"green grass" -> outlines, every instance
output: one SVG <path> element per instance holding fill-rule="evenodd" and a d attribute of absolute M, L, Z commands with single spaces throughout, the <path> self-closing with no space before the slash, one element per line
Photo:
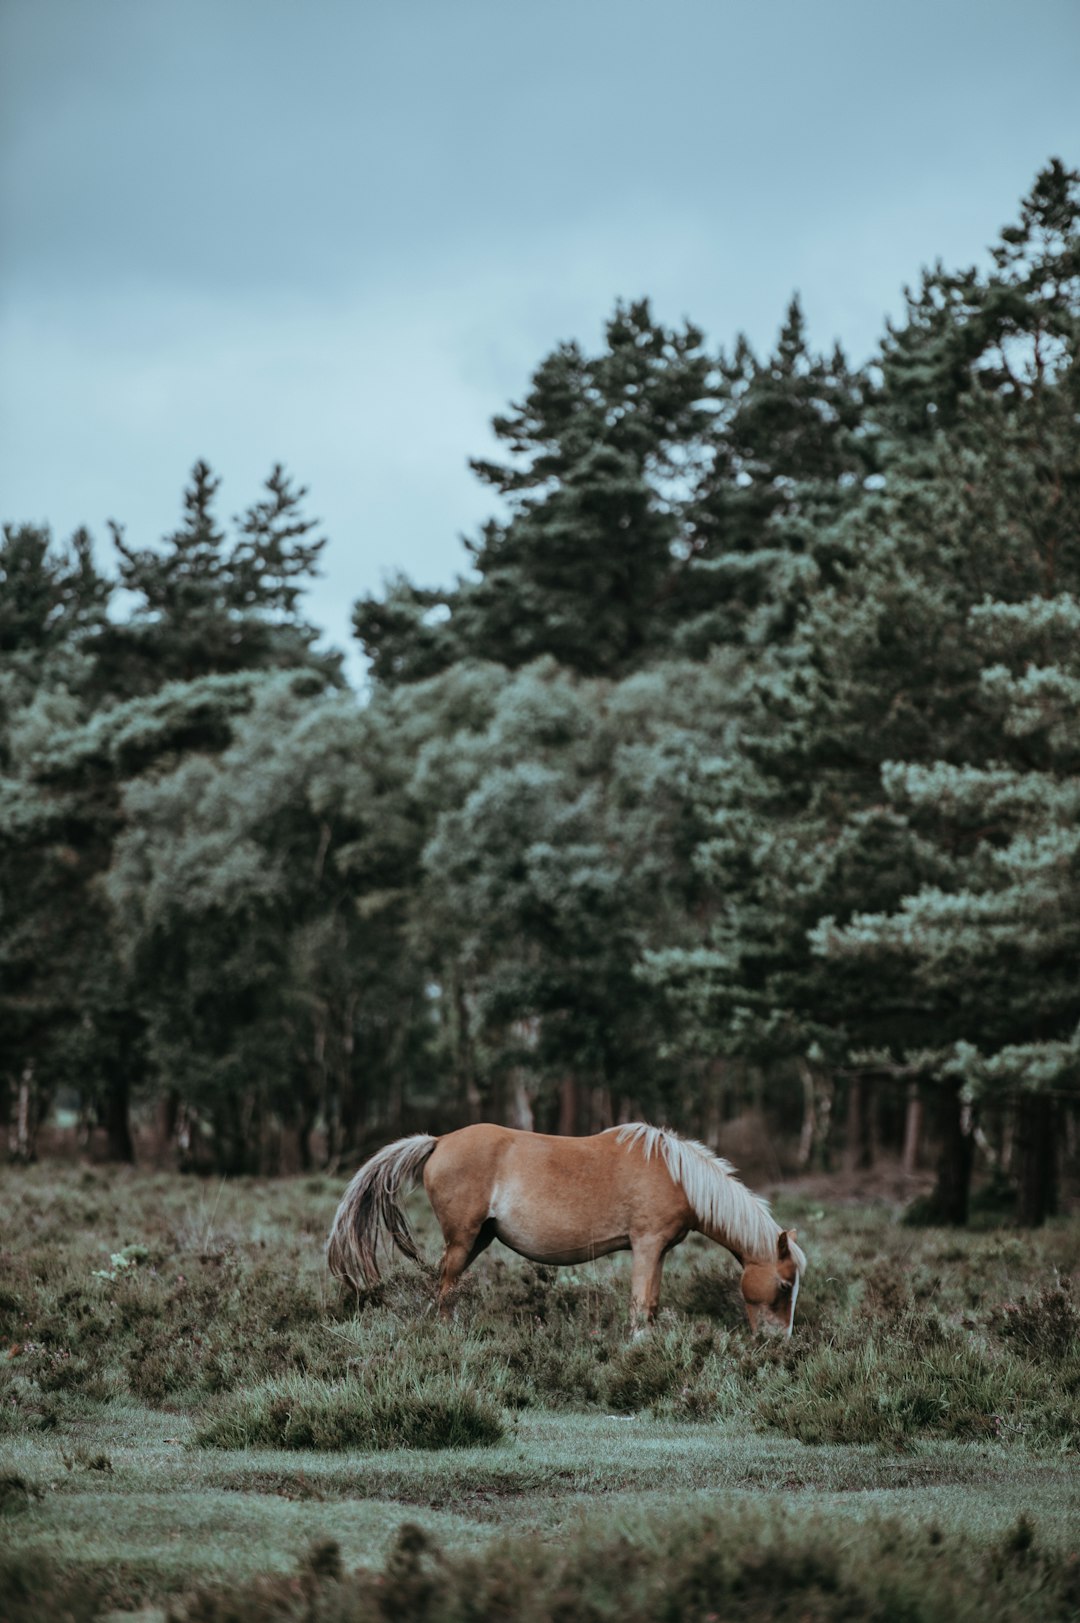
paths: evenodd
<path fill-rule="evenodd" d="M 155 1605 L 193 1619 L 381 1617 L 391 1598 L 420 1617 L 788 1616 L 974 1617 L 1067 1616 L 1075 1605 L 1080 1318 L 1069 1282 L 1080 1266 L 1080 1223 L 1061 1221 L 1034 1235 L 902 1228 L 884 1209 L 831 1209 L 780 1199 L 778 1214 L 799 1226 L 811 1259 L 791 1342 L 752 1342 L 741 1320 L 733 1262 L 719 1249 L 691 1240 L 668 1263 L 661 1319 L 650 1338 L 628 1343 L 626 1258 L 565 1270 L 537 1269 L 493 1249 L 469 1278 L 452 1325 L 434 1317 L 430 1275 L 398 1267 L 358 1306 L 327 1280 L 320 1253 L 341 1180 L 209 1185 L 166 1176 L 40 1168 L 6 1177 L 0 1211 L 0 1613 L 15 1618 L 90 1617 L 111 1606 Z M 422 1198 L 414 1214 L 436 1252 Z"/>

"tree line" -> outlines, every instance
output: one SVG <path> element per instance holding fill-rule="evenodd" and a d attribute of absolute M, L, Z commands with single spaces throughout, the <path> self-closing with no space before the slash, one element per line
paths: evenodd
<path fill-rule="evenodd" d="M 37 1126 L 57 1098 L 71 1098 L 118 1158 L 132 1157 L 132 1111 L 150 1112 L 187 1161 L 238 1173 L 276 1166 L 286 1142 L 302 1163 L 337 1160 L 410 1125 L 445 1126 L 480 1117 L 582 1132 L 631 1114 L 662 1118 L 723 1143 L 723 1121 L 753 1104 L 808 1166 L 869 1158 L 876 1134 L 914 1151 L 926 1111 L 939 1149 L 936 1215 L 965 1221 L 976 1145 L 1017 1185 L 1020 1220 L 1036 1223 L 1054 1209 L 1061 1133 L 1075 1131 L 1080 1067 L 1080 176 L 1053 160 L 979 268 L 927 269 L 866 367 L 813 351 L 796 298 L 771 354 L 711 348 L 696 326 L 664 327 L 645 301 L 617 305 L 597 353 L 561 343 L 494 427 L 504 460 L 472 463 L 499 504 L 452 587 L 423 587 L 402 576 L 355 605 L 353 621 L 371 676 L 358 696 L 303 614 L 303 594 L 325 547 L 300 487 L 278 466 L 250 508 L 223 525 L 215 475 L 196 463 L 175 533 L 142 550 L 112 525 L 115 573 L 105 573 L 86 531 L 59 546 L 40 525 L 5 525 L 0 562 L 0 1096 L 12 1155 L 30 1156 Z"/>

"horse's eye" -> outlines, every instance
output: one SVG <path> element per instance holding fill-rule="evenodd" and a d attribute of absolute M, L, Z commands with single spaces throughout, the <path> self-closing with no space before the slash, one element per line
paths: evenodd
<path fill-rule="evenodd" d="M 780 1290 L 790 1292 L 792 1289 L 792 1282 L 787 1280 L 780 1280 Z"/>

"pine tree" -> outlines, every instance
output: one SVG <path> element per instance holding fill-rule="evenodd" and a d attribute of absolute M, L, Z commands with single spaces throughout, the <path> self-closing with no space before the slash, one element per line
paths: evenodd
<path fill-rule="evenodd" d="M 185 520 L 161 552 L 132 550 L 118 532 L 120 583 L 137 601 L 128 621 L 108 618 L 113 583 L 99 576 L 85 531 L 63 553 L 51 551 L 44 531 L 8 529 L 0 556 L 0 704 L 4 708 L 0 784 L 0 1041 L 10 1086 L 32 1073 L 42 1094 L 64 1082 L 98 1105 L 114 1156 L 131 1158 L 127 1102 L 146 1055 L 139 996 L 119 960 L 101 885 L 123 822 L 124 784 L 178 752 L 215 753 L 229 742 L 237 711 L 251 705 L 252 671 L 298 666 L 316 691 L 338 678 L 338 657 L 312 653 L 316 633 L 299 618 L 298 595 L 322 548 L 302 510 L 302 496 L 276 467 L 267 483 L 267 495 L 237 521 L 238 537 L 230 544 L 213 515 L 218 482 L 201 462 L 184 497 Z"/>
<path fill-rule="evenodd" d="M 113 587 L 96 569 L 91 539 L 85 528 L 77 531 L 66 548 L 57 550 L 47 529 L 29 525 L 4 525 L 0 549 L 0 657 L 6 664 L 19 655 L 40 670 L 45 658 L 63 646 L 77 643 L 99 628 L 106 614 Z"/>
<path fill-rule="evenodd" d="M 423 593 L 399 582 L 386 600 L 366 599 L 357 605 L 353 621 L 376 674 L 411 680 L 431 674 L 438 661 L 464 657 L 493 660 L 513 668 L 548 654 L 583 674 L 622 674 L 659 652 L 667 635 L 668 609 L 677 571 L 677 548 L 694 460 L 701 452 L 713 371 L 696 327 L 670 330 L 655 322 L 646 301 L 618 306 L 606 329 L 606 348 L 591 358 L 576 344 L 562 344 L 539 365 L 525 399 L 493 422 L 494 432 L 510 454 L 506 463 L 476 460 L 471 467 L 510 504 L 509 519 L 489 523 L 468 550 L 476 578 L 462 581 L 452 594 Z M 427 614 L 436 604 L 449 615 L 433 626 Z"/>
<path fill-rule="evenodd" d="M 790 632 L 797 611 L 822 575 L 828 578 L 831 562 L 819 543 L 839 514 L 860 497 L 864 478 L 875 470 L 875 439 L 866 416 L 870 388 L 866 379 L 852 372 L 838 345 L 828 360 L 810 352 L 800 301 L 795 297 L 790 304 L 773 356 L 760 363 L 743 337 L 738 340 L 731 358 L 720 357 L 719 405 L 709 435 L 709 451 L 688 510 L 684 547 L 685 566 L 673 610 L 674 647 L 700 657 L 718 643 L 736 643 L 756 648 Z"/>
<path fill-rule="evenodd" d="M 964 1137 L 966 1080 L 954 1061 L 965 1043 L 980 1052 L 972 1021 L 980 997 L 986 997 L 986 1031 L 996 1030 L 996 1003 L 1023 1009 L 1026 988 L 1037 997 L 1041 955 L 1013 954 L 1012 977 L 965 989 L 946 967 L 916 975 L 855 949 L 865 917 L 902 920 L 913 899 L 952 896 L 975 882 L 959 857 L 965 835 L 946 824 L 937 830 L 885 792 L 892 772 L 929 773 L 931 783 L 1008 764 L 1002 715 L 986 672 L 984 599 L 1006 616 L 1034 597 L 1080 585 L 1077 417 L 1076 180 L 1054 165 L 1023 206 L 1022 227 L 1005 235 L 990 276 L 931 274 L 905 332 L 890 336 L 883 365 L 887 385 L 876 405 L 885 489 L 868 492 L 814 543 L 831 562 L 801 606 L 789 639 L 769 645 L 749 673 L 730 771 L 713 801 L 714 832 L 698 857 L 722 904 L 703 945 L 655 956 L 651 971 L 680 1010 L 687 1039 L 701 1041 L 710 1029 L 730 1048 L 767 1059 L 794 1053 L 872 1073 L 921 1071 L 936 1084 L 945 1142 L 938 1197 L 942 1215 L 961 1222 L 966 1214 L 971 1139 Z M 1070 991 L 1057 989 L 1051 1043 L 1068 1042 Z M 1006 1047 L 1036 1041 L 1021 1017 Z"/>
<path fill-rule="evenodd" d="M 197 462 L 183 497 L 184 520 L 159 549 L 130 547 L 119 524 L 110 526 L 120 560 L 119 585 L 136 600 L 126 621 L 112 625 L 101 641 L 102 681 L 108 692 L 128 696 L 152 691 L 167 681 L 194 679 L 213 672 L 315 666 L 332 676 L 339 666 L 335 656 L 314 654 L 317 632 L 299 617 L 303 583 L 314 575 L 325 540 L 311 537 L 317 523 L 303 515 L 305 487 L 295 488 L 278 464 L 265 483 L 266 495 L 234 520 L 236 534 L 231 541 L 214 516 L 220 483 L 205 462 Z"/>
<path fill-rule="evenodd" d="M 400 573 L 389 582 L 382 596 L 362 598 L 354 605 L 352 620 L 354 634 L 369 658 L 372 681 L 386 687 L 422 681 L 448 668 L 464 653 L 456 625 L 449 625 L 456 594 L 416 587 Z"/>
<path fill-rule="evenodd" d="M 962 1102 L 994 1090 L 1013 1102 L 1021 1126 L 1020 1215 L 1037 1222 L 1053 1207 L 1054 1094 L 1076 1086 L 1074 1045 L 1080 1005 L 1066 927 L 1057 921 L 1058 900 L 1068 911 L 1073 880 L 1070 833 L 1077 761 L 1066 712 L 1076 696 L 1073 604 L 1080 582 L 1080 180 L 1055 161 L 1038 178 L 1016 225 L 1003 231 L 990 276 L 930 277 L 925 283 L 915 330 L 932 332 L 924 365 L 913 365 L 919 346 L 907 341 L 891 408 L 913 432 L 912 400 L 922 400 L 921 415 L 948 425 L 926 435 L 927 453 L 905 455 L 915 478 L 910 500 L 938 510 L 926 534 L 950 542 L 940 559 L 926 554 L 921 570 L 956 607 L 932 662 L 938 701 L 929 735 L 902 740 L 883 772 L 884 786 L 917 835 L 934 853 L 938 874 L 885 914 L 860 910 L 847 929 L 823 928 L 817 939 L 834 960 L 864 957 L 884 980 L 905 972 L 939 1012 L 923 1063 L 933 1062 L 957 1120 Z M 964 1216 L 970 1151 L 954 1131 L 955 1165 L 943 1158 L 938 1203 L 954 1219 Z M 948 529 L 949 504 L 960 522 L 952 538 Z"/>

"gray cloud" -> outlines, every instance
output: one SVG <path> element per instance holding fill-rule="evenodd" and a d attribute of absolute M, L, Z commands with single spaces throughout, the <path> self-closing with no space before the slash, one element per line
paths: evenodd
<path fill-rule="evenodd" d="M 770 342 L 793 288 L 801 289 L 816 342 L 867 353 L 923 262 L 977 259 L 1051 152 L 1076 162 L 1080 16 L 1071 0 L 956 0 L 952 5 L 839 3 L 605 0 L 528 7 L 487 0 L 283 4 L 267 0 L 9 0 L 1 11 L 0 485 L 5 517 L 51 517 L 59 531 L 114 515 L 145 541 L 174 523 L 185 469 L 203 455 L 225 476 L 226 507 L 242 507 L 275 458 L 310 485 L 333 541 L 312 611 L 343 642 L 349 601 L 397 566 L 430 581 L 450 579 L 464 562 L 455 538 L 491 508 L 464 463 L 488 448 L 488 423 L 558 338 L 595 340 L 616 296 L 649 293 L 665 320 L 691 315 L 718 344 L 743 326 L 760 346 Z"/>

